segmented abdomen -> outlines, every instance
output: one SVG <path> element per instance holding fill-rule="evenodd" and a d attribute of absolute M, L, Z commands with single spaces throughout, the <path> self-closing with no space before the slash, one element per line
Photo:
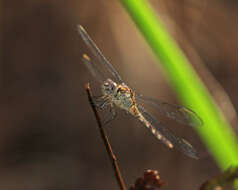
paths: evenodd
<path fill-rule="evenodd" d="M 136 106 L 134 104 L 130 109 L 130 113 L 135 117 L 139 119 L 139 121 L 141 121 L 144 126 L 147 127 L 156 138 L 161 141 L 170 148 L 172 149 L 174 147 L 172 143 L 166 138 L 157 130 L 156 129 L 150 122 L 148 122 L 140 112 Z"/>

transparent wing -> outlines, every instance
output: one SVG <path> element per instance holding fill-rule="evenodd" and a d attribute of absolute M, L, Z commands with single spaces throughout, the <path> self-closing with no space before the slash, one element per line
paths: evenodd
<path fill-rule="evenodd" d="M 84 28 L 80 25 L 78 25 L 78 31 L 84 41 L 89 48 L 92 52 L 99 60 L 102 65 L 104 65 L 115 78 L 118 82 L 123 83 L 123 81 L 118 73 L 115 69 L 104 56 L 100 50 L 96 45 L 94 42 L 87 33 Z"/>
<path fill-rule="evenodd" d="M 161 141 L 171 148 L 172 146 L 186 155 L 192 158 L 199 159 L 197 151 L 193 148 L 193 146 L 184 139 L 182 138 L 180 138 L 175 135 L 159 121 L 155 118 L 147 111 L 140 105 L 138 105 L 138 108 L 141 113 L 144 117 L 152 126 L 151 130 L 154 135 L 158 134 L 167 139 L 167 141 Z M 172 145 L 171 147 L 169 143 L 165 143 L 168 142 L 172 143 Z M 156 132 L 154 131 L 152 130 L 156 130 Z M 161 137 L 158 139 L 162 139 Z"/>
<path fill-rule="evenodd" d="M 101 83 L 103 83 L 105 81 L 105 77 L 104 76 L 97 68 L 91 60 L 86 54 L 83 54 L 82 59 L 83 62 L 88 69 L 95 78 Z"/>
<path fill-rule="evenodd" d="M 141 95 L 136 95 L 136 99 L 142 102 L 155 107 L 159 112 L 167 117 L 176 121 L 180 123 L 185 124 L 191 126 L 202 126 L 203 124 L 202 120 L 201 119 L 196 113 L 189 109 L 182 106 L 181 106 L 160 101 L 159 100 L 148 97 Z"/>

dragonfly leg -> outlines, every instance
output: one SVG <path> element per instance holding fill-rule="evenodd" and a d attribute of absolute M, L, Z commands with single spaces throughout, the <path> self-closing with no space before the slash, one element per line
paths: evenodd
<path fill-rule="evenodd" d="M 110 103 L 109 104 L 109 100 L 107 96 L 94 96 L 93 99 L 94 104 L 96 107 L 97 108 L 101 110 L 105 109 Z"/>
<path fill-rule="evenodd" d="M 109 96 L 94 96 L 93 99 L 94 105 L 95 105 L 97 109 L 103 110 L 107 110 L 105 109 L 109 108 L 109 111 L 105 116 L 102 122 L 104 126 L 111 122 L 111 121 L 115 119 L 117 114 L 115 108 L 108 97 Z"/>
<path fill-rule="evenodd" d="M 117 114 L 117 113 L 113 105 L 114 104 L 110 104 L 109 108 L 109 112 L 105 117 L 103 121 L 103 124 L 104 126 L 108 124 L 113 120 L 116 118 Z"/>

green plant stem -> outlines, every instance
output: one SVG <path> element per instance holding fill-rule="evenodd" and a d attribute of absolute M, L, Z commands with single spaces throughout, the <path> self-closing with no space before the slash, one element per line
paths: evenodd
<path fill-rule="evenodd" d="M 201 137 L 201 138 L 206 145 L 208 149 L 212 154 L 220 167 L 220 168 L 225 169 L 231 166 L 238 166 L 238 150 L 237 141 L 235 135 L 216 104 L 203 84 L 184 55 L 174 41 L 170 36 L 152 8 L 150 6 L 146 0 L 121 0 L 121 2 L 152 49 L 157 58 L 162 65 L 168 79 L 170 83 L 177 93 L 179 98 L 185 105 L 195 111 L 204 121 L 204 126 L 196 128 Z"/>

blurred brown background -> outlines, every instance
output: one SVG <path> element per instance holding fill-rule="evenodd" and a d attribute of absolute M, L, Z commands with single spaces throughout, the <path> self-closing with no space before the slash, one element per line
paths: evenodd
<path fill-rule="evenodd" d="M 43 190 L 118 189 L 110 163 L 99 135 L 94 117 L 88 102 L 84 87 L 85 82 L 91 81 L 94 92 L 99 92 L 98 85 L 82 63 L 80 59 L 82 53 L 86 52 L 91 55 L 82 40 L 77 33 L 76 24 L 82 24 L 106 56 L 118 70 L 126 81 L 137 90 L 146 94 L 169 102 L 176 103 L 176 97 L 166 80 L 162 70 L 158 70 L 152 53 L 128 16 L 118 1 L 89 0 L 73 1 L 54 0 L 48 1 L 36 0 L 8 1 L 1 1 L 1 24 L 0 109 L 0 189 L 9 190 L 24 190 L 28 189 Z M 238 70 L 238 41 L 237 34 L 238 2 L 233 0 L 212 0 L 208 1 L 188 0 L 173 1 L 151 0 L 152 4 L 172 35 L 178 42 L 211 92 L 235 130 L 237 126 L 236 110 L 238 106 L 237 74 Z M 159 142 L 138 122 L 120 110 L 117 119 L 106 128 L 114 150 L 118 158 L 123 177 L 128 187 L 140 176 L 145 169 L 155 169 L 159 171 L 162 178 L 169 184 L 164 189 L 190 190 L 197 189 L 206 180 L 219 172 L 218 168 L 193 129 L 170 122 L 167 123 L 177 134 L 186 138 L 197 148 L 202 157 L 199 161 L 188 158 L 176 151 L 171 151 Z"/>

